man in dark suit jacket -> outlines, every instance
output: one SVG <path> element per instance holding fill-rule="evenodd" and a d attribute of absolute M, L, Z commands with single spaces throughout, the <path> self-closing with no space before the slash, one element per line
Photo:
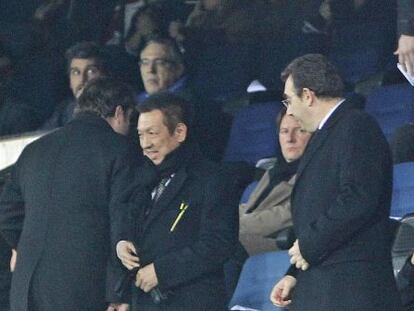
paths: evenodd
<path fill-rule="evenodd" d="M 78 310 L 103 311 L 106 307 L 105 296 L 106 274 L 110 245 L 109 241 L 111 217 L 125 188 L 130 182 L 139 157 L 137 150 L 127 141 L 126 134 L 129 124 L 129 118 L 135 103 L 133 91 L 123 84 L 108 79 L 93 81 L 87 86 L 79 100 L 79 111 L 76 118 L 65 127 L 41 138 L 26 147 L 15 165 L 11 178 L 5 187 L 0 200 L 0 231 L 9 244 L 17 250 L 17 261 L 12 280 L 11 299 L 11 311 L 39 310 L 43 311 L 54 310 L 69 311 Z"/>
<path fill-rule="evenodd" d="M 294 60 L 282 74 L 285 86 L 287 113 L 297 118 L 305 130 L 315 132 L 302 158 L 298 169 L 296 182 L 291 198 L 293 223 L 297 239 L 289 251 L 292 265 L 286 276 L 276 284 L 271 294 L 271 299 L 276 305 L 283 306 L 290 305 L 290 310 L 297 311 L 357 311 L 402 310 L 393 275 L 390 253 L 391 231 L 388 221 L 392 184 L 392 164 L 389 148 L 382 132 L 372 117 L 360 110 L 355 110 L 346 105 L 342 97 L 343 83 L 336 70 L 322 55 L 308 54 Z"/>
<path fill-rule="evenodd" d="M 117 253 L 124 266 L 132 271 L 132 276 L 135 284 L 132 288 L 133 296 L 133 310 L 147 311 L 152 310 L 184 311 L 189 310 L 225 310 L 226 305 L 223 270 L 223 264 L 230 256 L 237 241 L 238 229 L 237 200 L 234 200 L 227 179 L 223 178 L 217 165 L 204 159 L 189 135 L 191 120 L 187 102 L 171 94 L 156 94 L 139 106 L 138 132 L 141 146 L 147 159 L 140 176 L 140 184 L 137 188 L 132 211 L 125 223 L 119 223 Z M 164 294 L 166 299 L 157 304 L 155 295 Z M 133 270 L 139 267 L 138 271 Z"/>

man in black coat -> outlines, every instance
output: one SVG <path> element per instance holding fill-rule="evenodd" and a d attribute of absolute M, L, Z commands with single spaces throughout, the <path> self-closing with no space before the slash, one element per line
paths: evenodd
<path fill-rule="evenodd" d="M 135 286 L 132 286 L 133 310 L 147 311 L 154 310 L 182 311 L 189 310 L 226 310 L 226 297 L 224 285 L 223 264 L 231 255 L 238 239 L 238 228 L 237 201 L 232 194 L 230 185 L 219 169 L 217 165 L 204 159 L 189 135 L 191 120 L 188 103 L 174 95 L 161 93 L 151 97 L 139 106 L 138 132 L 141 146 L 147 159 L 142 171 L 140 184 L 136 188 L 133 207 L 127 220 L 119 224 L 117 249 L 117 255 L 125 267 L 129 269 Z"/>
<path fill-rule="evenodd" d="M 125 85 L 111 80 L 104 79 L 91 82 L 85 89 L 79 100 L 77 117 L 65 127 L 41 138 L 25 148 L 13 170 L 11 178 L 5 187 L 0 200 L 0 231 L 9 244 L 17 250 L 17 261 L 12 280 L 11 297 L 11 310 L 16 311 L 37 310 L 46 311 L 50 310 L 71 311 L 76 310 L 101 311 L 106 308 L 105 296 L 106 278 L 110 246 L 110 225 L 113 212 L 119 205 L 123 191 L 130 183 L 139 158 L 137 150 L 128 142 L 126 136 L 129 124 L 129 118 L 135 104 L 133 92 Z"/>
<path fill-rule="evenodd" d="M 271 294 L 271 301 L 278 306 L 290 305 L 290 311 L 355 311 L 402 310 L 392 270 L 390 249 L 392 236 L 388 220 L 392 186 L 392 163 L 389 149 L 384 136 L 376 122 L 364 111 L 351 109 L 342 98 L 343 83 L 336 70 L 322 55 L 308 54 L 294 60 L 282 74 L 285 86 L 287 113 L 298 119 L 305 130 L 315 132 L 302 157 L 291 199 L 292 218 L 297 239 L 289 251 L 292 265 L 287 274 L 275 286 Z"/>

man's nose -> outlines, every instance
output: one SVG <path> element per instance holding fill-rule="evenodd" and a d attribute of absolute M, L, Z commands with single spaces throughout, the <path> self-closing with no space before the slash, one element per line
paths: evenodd
<path fill-rule="evenodd" d="M 296 135 L 295 131 L 289 131 L 287 136 L 288 142 L 295 142 L 296 140 Z"/>
<path fill-rule="evenodd" d="M 152 60 L 149 64 L 149 72 L 154 73 L 156 72 L 156 63 L 153 61 Z"/>
<path fill-rule="evenodd" d="M 140 144 L 143 150 L 144 149 L 149 149 L 152 145 L 149 139 L 144 135 L 140 137 Z"/>

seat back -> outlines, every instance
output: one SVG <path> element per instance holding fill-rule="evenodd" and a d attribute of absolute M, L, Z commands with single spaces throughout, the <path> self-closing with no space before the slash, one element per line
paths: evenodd
<path fill-rule="evenodd" d="M 282 278 L 290 265 L 288 251 L 275 251 L 273 252 L 268 252 L 256 255 L 248 258 L 244 265 L 235 291 L 229 305 L 230 309 L 236 305 L 263 311 L 285 310 L 274 306 L 269 299 L 272 288 L 280 278 Z"/>
<path fill-rule="evenodd" d="M 394 165 L 393 182 L 393 188 L 391 209 L 391 213 L 390 213 L 392 217 L 402 217 L 407 214 L 414 212 L 414 162 L 406 162 Z"/>
<path fill-rule="evenodd" d="M 414 94 L 414 88 L 407 83 L 402 83 L 404 84 L 391 85 L 378 88 L 373 91 L 368 95 L 366 103 L 365 110 L 373 116 L 377 120 L 385 135 L 389 139 L 394 131 L 400 126 L 413 120 Z"/>
<path fill-rule="evenodd" d="M 275 156 L 279 147 L 277 140 L 277 135 L 276 116 L 281 108 L 281 104 L 274 102 L 250 105 L 238 111 L 234 117 L 229 139 L 225 152 L 224 161 L 244 161 L 254 165 L 258 160 Z"/>

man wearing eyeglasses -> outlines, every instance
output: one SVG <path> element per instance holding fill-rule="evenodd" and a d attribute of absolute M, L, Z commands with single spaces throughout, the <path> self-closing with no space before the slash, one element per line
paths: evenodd
<path fill-rule="evenodd" d="M 168 92 L 179 96 L 187 100 L 194 106 L 195 116 L 195 120 L 194 134 L 197 138 L 197 141 L 203 142 L 200 146 L 201 152 L 209 159 L 215 161 L 220 161 L 226 144 L 228 135 L 230 130 L 231 120 L 230 116 L 224 114 L 216 103 L 211 101 L 207 102 L 195 91 L 191 84 L 190 77 L 186 74 L 184 57 L 174 40 L 167 38 L 154 38 L 147 42 L 140 55 L 140 71 L 145 90 L 145 92 L 138 95 L 138 102 L 140 103 L 150 96 L 162 92 Z"/>
<path fill-rule="evenodd" d="M 305 130 L 314 133 L 299 164 L 296 181 L 291 197 L 292 220 L 297 239 L 289 251 L 291 267 L 285 276 L 275 285 L 270 298 L 275 305 L 282 307 L 289 306 L 290 311 L 356 311 L 401 310 L 401 304 L 393 275 L 391 260 L 391 243 L 392 235 L 389 217 L 392 183 L 392 163 L 388 144 L 376 121 L 364 111 L 349 108 L 342 96 L 344 85 L 335 67 L 321 54 L 308 54 L 294 60 L 282 73 L 282 78 L 285 83 L 287 114 L 296 118 Z"/>
<path fill-rule="evenodd" d="M 161 38 L 159 39 L 154 39 L 149 41 L 141 52 L 139 66 L 140 64 L 140 71 L 145 90 L 145 93 L 139 95 L 139 99 L 144 99 L 149 96 L 164 91 L 169 91 L 175 93 L 185 87 L 186 78 L 184 76 L 185 67 L 181 53 L 176 46 L 173 41 Z"/>

